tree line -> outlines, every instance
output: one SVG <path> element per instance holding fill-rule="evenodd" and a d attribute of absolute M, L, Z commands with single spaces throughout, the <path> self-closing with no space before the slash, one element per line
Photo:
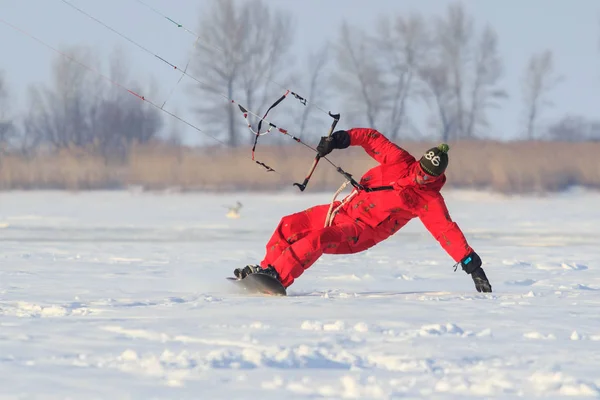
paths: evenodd
<path fill-rule="evenodd" d="M 542 129 L 539 119 L 551 104 L 552 92 L 565 78 L 556 70 L 553 50 L 546 49 L 532 55 L 523 69 L 521 93 L 507 93 L 502 84 L 504 65 L 499 53 L 499 37 L 491 25 L 479 27 L 461 2 L 453 3 L 439 15 L 427 18 L 419 14 L 381 16 L 376 28 L 371 31 L 344 23 L 340 26 L 337 39 L 312 52 L 303 63 L 293 52 L 296 32 L 291 13 L 270 7 L 263 0 L 251 0 L 240 5 L 234 0 L 213 0 L 199 19 L 199 37 L 190 64 L 190 73 L 201 78 L 204 83 L 187 83 L 190 104 L 202 129 L 221 133 L 220 139 L 232 147 L 249 144 L 255 138 L 248 131 L 236 105 L 223 100 L 222 95 L 235 99 L 250 110 L 263 110 L 287 87 L 293 87 L 312 102 L 308 105 L 288 107 L 278 115 L 299 136 L 322 131 L 326 115 L 315 111 L 311 104 L 328 104 L 333 97 L 342 102 L 351 124 L 370 126 L 383 131 L 393 140 L 416 136 L 447 141 L 489 137 L 490 113 L 510 101 L 521 101 L 524 117 L 519 138 L 575 141 L 600 140 L 600 121 L 569 114 Z M 32 85 L 28 91 L 26 111 L 19 116 L 11 108 L 6 76 L 0 74 L 0 150 L 17 149 L 27 155 L 42 150 L 53 151 L 76 147 L 90 148 L 107 158 L 125 158 L 131 145 L 164 138 L 165 115 L 142 101 L 103 81 L 99 76 L 64 57 L 57 57 L 51 67 L 52 79 L 50 83 Z M 117 53 L 108 59 L 108 77 L 123 86 L 136 91 L 142 84 L 131 79 L 123 55 Z M 87 47 L 71 47 L 63 50 L 71 58 L 102 67 Z M 417 106 L 425 106 L 429 111 L 426 133 L 419 132 L 410 112 Z M 154 82 L 143 86 L 151 93 Z"/>

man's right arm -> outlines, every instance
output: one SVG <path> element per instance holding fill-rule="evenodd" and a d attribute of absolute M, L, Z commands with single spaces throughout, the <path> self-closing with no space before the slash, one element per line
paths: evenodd
<path fill-rule="evenodd" d="M 414 157 L 405 150 L 396 145 L 375 129 L 363 128 L 354 128 L 346 131 L 344 130 L 337 131 L 332 134 L 330 138 L 323 137 L 317 148 L 321 156 L 327 155 L 334 149 L 342 149 L 351 146 L 360 146 L 374 159 L 381 164 L 389 164 L 403 162 L 410 163 L 415 161 Z"/>

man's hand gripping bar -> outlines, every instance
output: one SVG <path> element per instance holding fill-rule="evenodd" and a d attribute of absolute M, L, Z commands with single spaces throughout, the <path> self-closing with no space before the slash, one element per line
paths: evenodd
<path fill-rule="evenodd" d="M 301 190 L 299 191 L 304 191 L 317 165 L 321 157 L 317 154 L 309 171 L 306 177 L 302 183 L 294 183 L 294 186 L 296 186 Z M 330 128 L 329 132 L 327 136 L 331 136 L 334 131 L 337 124 L 340 118 L 340 114 L 333 114 L 330 111 L 329 114 L 334 120 Z"/>

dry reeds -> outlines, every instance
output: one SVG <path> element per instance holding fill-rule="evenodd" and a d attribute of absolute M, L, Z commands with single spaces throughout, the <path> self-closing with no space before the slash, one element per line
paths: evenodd
<path fill-rule="evenodd" d="M 260 147 L 257 152 L 257 159 L 273 167 L 277 172 L 269 172 L 252 161 L 248 149 L 203 148 L 197 149 L 156 145 L 133 146 L 125 163 L 107 162 L 105 158 L 80 150 L 66 150 L 58 153 L 39 155 L 30 158 L 14 154 L 4 155 L 0 161 L 0 189 L 54 189 L 75 190 L 116 189 L 131 186 L 140 186 L 148 190 L 178 189 L 186 191 L 202 190 L 219 191 L 244 190 L 257 191 L 289 189 L 293 182 L 301 182 L 312 162 L 313 155 L 300 146 Z M 463 141 L 451 144 L 447 187 L 487 189 L 505 193 L 539 193 L 559 191 L 572 186 L 600 188 L 600 143 L 518 142 Z M 357 177 L 376 164 L 359 147 L 335 152 L 329 158 Z M 343 182 L 343 178 L 323 159 L 309 183 L 311 190 L 333 190 Z M 411 142 L 401 145 L 418 158 L 426 150 L 436 144 Z"/>

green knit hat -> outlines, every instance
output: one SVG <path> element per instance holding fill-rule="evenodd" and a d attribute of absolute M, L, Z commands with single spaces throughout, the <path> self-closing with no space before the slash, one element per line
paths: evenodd
<path fill-rule="evenodd" d="M 445 171 L 448 165 L 448 154 L 449 148 L 448 144 L 442 143 L 436 147 L 429 149 L 425 153 L 421 158 L 419 162 L 423 170 L 428 174 L 434 176 L 438 176 L 442 175 Z"/>

